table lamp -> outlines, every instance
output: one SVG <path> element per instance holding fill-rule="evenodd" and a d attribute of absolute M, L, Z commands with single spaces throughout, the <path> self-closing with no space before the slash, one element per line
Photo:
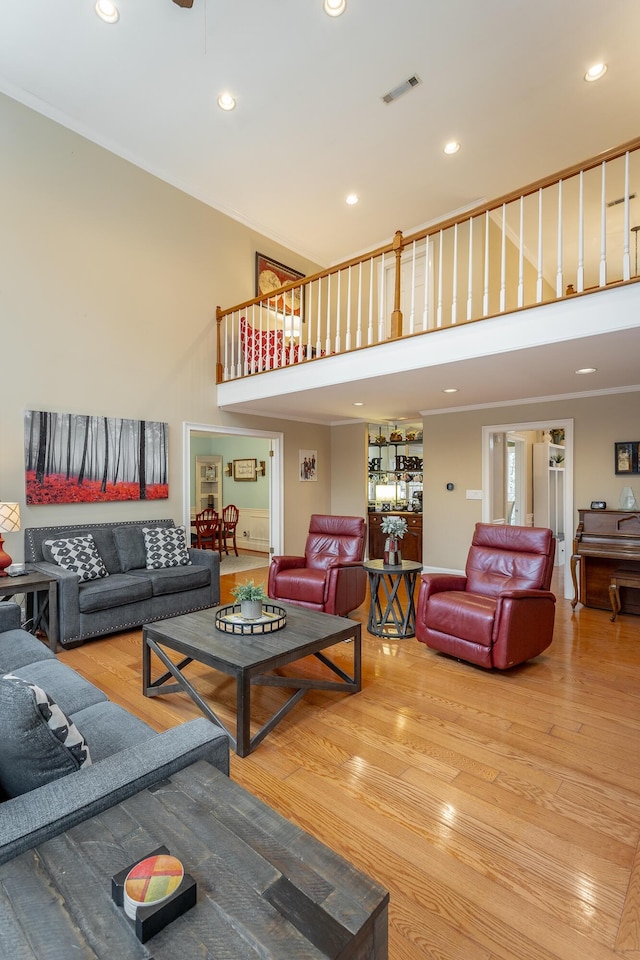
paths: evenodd
<path fill-rule="evenodd" d="M 12 559 L 3 548 L 4 540 L 3 542 L 2 533 L 7 532 L 15 532 L 20 531 L 20 509 L 18 503 L 0 502 L 0 576 L 7 576 L 6 569 L 12 563 Z"/>

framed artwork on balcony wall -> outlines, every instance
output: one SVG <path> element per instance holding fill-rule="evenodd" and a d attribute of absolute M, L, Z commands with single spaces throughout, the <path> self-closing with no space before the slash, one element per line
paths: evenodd
<path fill-rule="evenodd" d="M 640 464 L 639 455 L 640 441 L 636 442 L 615 442 L 615 471 L 616 475 L 630 475 L 640 473 Z"/>
<path fill-rule="evenodd" d="M 304 278 L 305 274 L 291 268 L 256 251 L 255 276 L 255 297 L 267 297 L 273 291 L 285 285 Z M 300 317 L 304 323 L 304 298 L 302 286 L 287 292 L 283 295 L 268 299 L 268 306 L 275 311 L 286 315 Z"/>

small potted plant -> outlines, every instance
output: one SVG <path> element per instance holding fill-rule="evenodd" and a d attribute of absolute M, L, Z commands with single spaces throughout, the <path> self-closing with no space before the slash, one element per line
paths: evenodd
<path fill-rule="evenodd" d="M 230 590 L 233 597 L 240 603 L 241 611 L 241 617 L 246 620 L 252 621 L 257 620 L 262 616 L 262 602 L 268 599 L 264 591 L 263 584 L 255 584 L 253 580 L 249 580 L 237 585 Z"/>
<path fill-rule="evenodd" d="M 384 552 L 384 565 L 396 566 L 402 563 L 399 540 L 401 540 L 406 532 L 408 527 L 406 519 L 398 516 L 390 516 L 384 518 L 381 524 L 381 531 L 387 535 Z"/>

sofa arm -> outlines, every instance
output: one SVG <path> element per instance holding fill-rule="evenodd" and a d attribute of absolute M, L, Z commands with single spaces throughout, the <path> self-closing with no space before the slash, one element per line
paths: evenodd
<path fill-rule="evenodd" d="M 4 863 L 25 851 L 100 813 L 200 759 L 207 760 L 228 776 L 229 762 L 229 742 L 226 733 L 204 718 L 199 718 L 176 727 L 108 757 L 87 768 L 71 774 L 1 804 L 2 830 L 0 837 L 0 863 Z"/>
<path fill-rule="evenodd" d="M 80 639 L 79 578 L 77 574 L 67 570 L 54 563 L 43 561 L 39 561 L 32 564 L 35 569 L 52 577 L 57 581 L 58 607 L 58 640 L 63 645 L 70 640 Z"/>
<path fill-rule="evenodd" d="M 513 590 L 500 595 L 497 601 L 491 657 L 492 665 L 499 669 L 507 669 L 511 666 L 536 657 L 552 643 L 556 600 L 555 595 L 548 591 L 526 590 Z"/>
<path fill-rule="evenodd" d="M 190 548 L 188 550 L 190 560 L 194 564 L 209 568 L 211 575 L 212 599 L 212 605 L 215 606 L 219 604 L 220 600 L 220 552 L 206 549 Z"/>
<path fill-rule="evenodd" d="M 21 608 L 17 603 L 10 601 L 0 602 L 0 632 L 21 628 Z"/>

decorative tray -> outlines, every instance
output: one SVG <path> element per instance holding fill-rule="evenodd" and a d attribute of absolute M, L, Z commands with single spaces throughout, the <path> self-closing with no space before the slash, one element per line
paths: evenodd
<path fill-rule="evenodd" d="M 219 608 L 215 615 L 215 626 L 219 631 L 241 635 L 253 635 L 272 632 L 282 629 L 286 624 L 286 611 L 282 608 L 273 604 L 263 603 L 263 609 L 262 616 L 256 620 L 246 620 L 240 615 L 241 605 L 239 603 Z"/>

